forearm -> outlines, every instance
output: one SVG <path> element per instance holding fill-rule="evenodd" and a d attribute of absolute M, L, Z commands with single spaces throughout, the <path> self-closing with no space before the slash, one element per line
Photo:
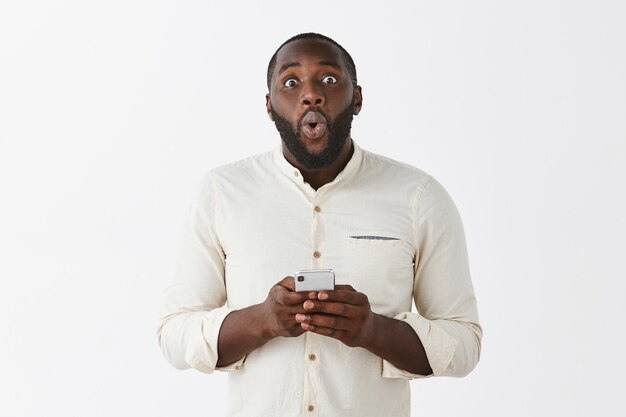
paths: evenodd
<path fill-rule="evenodd" d="M 266 327 L 266 321 L 261 308 L 262 304 L 258 304 L 242 309 L 231 312 L 224 320 L 220 329 L 218 340 L 218 357 L 217 366 L 224 366 L 235 362 L 256 349 L 268 342 L 272 337 Z"/>
<path fill-rule="evenodd" d="M 414 374 L 427 375 L 432 374 L 432 370 L 427 357 L 423 346 L 418 336 L 409 324 L 405 322 L 373 313 L 374 327 L 373 336 L 364 348 L 375 354 L 399 368 Z"/>

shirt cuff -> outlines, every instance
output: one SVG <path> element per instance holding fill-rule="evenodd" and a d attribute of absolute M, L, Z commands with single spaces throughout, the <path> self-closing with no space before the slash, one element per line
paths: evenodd
<path fill-rule="evenodd" d="M 393 318 L 409 324 L 415 332 L 423 345 L 428 360 L 433 373 L 429 375 L 414 374 L 396 367 L 389 362 L 383 359 L 382 377 L 389 378 L 403 378 L 410 379 L 425 378 L 445 375 L 447 369 L 455 353 L 458 341 L 451 336 L 435 324 L 418 314 L 410 312 L 403 312 Z"/>
<path fill-rule="evenodd" d="M 204 338 L 208 341 L 215 344 L 215 352 L 217 352 L 217 348 L 219 333 L 222 324 L 227 315 L 236 310 L 233 309 L 225 306 L 221 308 L 226 313 L 222 315 L 220 312 L 221 319 L 218 326 L 210 327 L 209 332 L 205 331 L 206 327 L 203 328 Z M 215 366 L 215 370 L 224 372 L 228 372 L 239 371 L 243 365 L 248 355 L 244 355 L 242 358 L 230 364 L 218 367 L 219 366 Z"/>
<path fill-rule="evenodd" d="M 225 365 L 220 367 L 216 367 L 215 370 L 219 371 L 228 372 L 239 371 L 243 365 L 247 356 L 246 354 L 245 356 L 240 359 L 237 361 L 231 364 Z"/>
<path fill-rule="evenodd" d="M 220 367 L 217 367 L 218 355 L 218 339 L 220 330 L 224 320 L 234 309 L 223 306 L 212 310 L 206 313 L 202 319 L 201 324 L 201 331 L 197 335 L 197 339 L 194 343 L 190 343 L 185 355 L 185 361 L 193 368 L 204 373 L 211 373 L 215 370 L 226 371 L 239 370 L 243 363 L 245 356 L 235 363 Z"/>

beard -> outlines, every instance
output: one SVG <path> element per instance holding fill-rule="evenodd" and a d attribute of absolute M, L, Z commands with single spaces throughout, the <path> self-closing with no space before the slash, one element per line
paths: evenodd
<path fill-rule="evenodd" d="M 294 131 L 291 124 L 271 108 L 271 112 L 273 120 L 284 144 L 291 153 L 302 166 L 308 169 L 316 169 L 328 167 L 337 159 L 342 149 L 350 135 L 351 125 L 353 119 L 354 99 L 333 121 L 323 112 L 313 107 L 303 113 L 297 123 L 297 129 Z M 300 139 L 301 133 L 302 120 L 309 110 L 316 111 L 323 115 L 327 121 L 328 141 L 326 147 L 320 152 L 316 154 L 310 153 L 303 144 Z"/>

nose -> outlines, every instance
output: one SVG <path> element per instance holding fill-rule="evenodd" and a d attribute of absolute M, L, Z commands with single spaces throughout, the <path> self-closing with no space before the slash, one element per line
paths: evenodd
<path fill-rule="evenodd" d="M 324 104 L 325 100 L 324 94 L 320 87 L 314 82 L 308 82 L 303 85 L 301 92 L 300 103 L 307 106 L 314 105 L 320 105 Z"/>

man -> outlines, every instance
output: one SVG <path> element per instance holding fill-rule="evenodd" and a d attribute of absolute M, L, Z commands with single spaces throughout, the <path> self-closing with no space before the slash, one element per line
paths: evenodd
<path fill-rule="evenodd" d="M 462 225 L 455 206 L 441 185 L 422 171 L 363 150 L 350 137 L 351 120 L 362 108 L 362 95 L 352 58 L 339 44 L 323 35 L 308 33 L 289 39 L 277 50 L 268 67 L 267 111 L 282 136 L 281 148 L 210 171 L 204 179 L 184 231 L 176 282 L 166 293 L 167 314 L 159 327 L 159 343 L 167 359 L 178 369 L 194 368 L 200 371 L 230 370 L 228 416 L 410 416 L 410 379 L 432 376 L 463 376 L 472 371 L 479 359 L 482 333 L 469 271 Z M 295 292 L 293 273 L 299 269 L 334 269 L 337 283 L 333 291 Z M 413 299 L 419 312 L 410 312 Z"/>

